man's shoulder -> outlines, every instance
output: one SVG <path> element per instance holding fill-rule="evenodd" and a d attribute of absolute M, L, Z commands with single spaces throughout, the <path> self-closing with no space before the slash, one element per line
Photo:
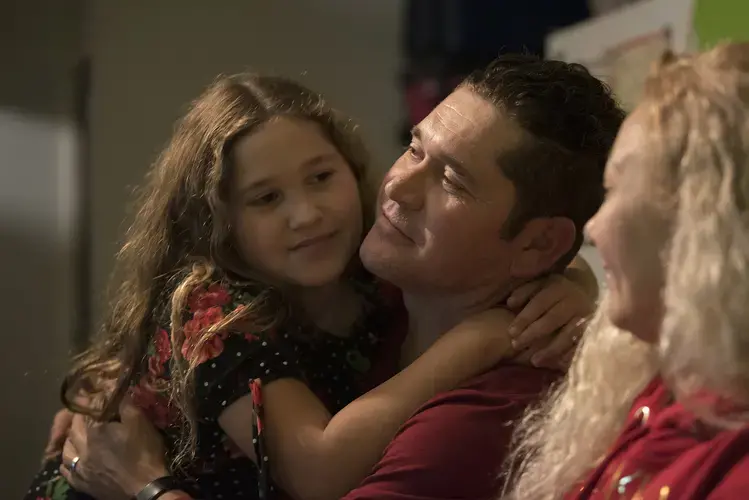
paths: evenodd
<path fill-rule="evenodd" d="M 438 423 L 442 414 L 449 415 L 455 412 L 453 406 L 458 406 L 460 410 L 469 414 L 474 410 L 486 411 L 491 410 L 499 417 L 511 407 L 516 406 L 524 408 L 531 403 L 536 401 L 557 381 L 563 376 L 560 372 L 515 364 L 503 363 L 467 381 L 458 388 L 438 394 L 425 404 L 415 413 L 414 418 L 422 413 L 430 413 L 430 420 Z"/>
<path fill-rule="evenodd" d="M 465 393 L 503 398 L 522 397 L 527 396 L 535 399 L 541 392 L 545 392 L 549 387 L 563 376 L 562 372 L 512 363 L 500 363 L 491 369 L 469 380 L 458 388 L 438 395 L 435 399 L 449 399 L 455 396 L 463 396 Z"/>
<path fill-rule="evenodd" d="M 452 430 L 451 436 L 458 438 L 465 438 L 471 435 L 483 436 L 502 424 L 512 424 L 533 403 L 538 401 L 554 382 L 560 379 L 561 374 L 555 371 L 513 364 L 503 363 L 484 373 L 471 379 L 458 388 L 438 394 L 419 409 L 401 428 L 393 441 L 394 445 L 398 439 L 411 440 L 403 434 L 411 434 L 413 439 L 419 439 L 423 435 L 428 440 L 447 428 Z M 459 424 L 458 433 L 452 428 Z M 440 440 L 436 440 L 435 444 L 439 446 Z"/>
<path fill-rule="evenodd" d="M 502 364 L 470 380 L 460 388 L 440 394 L 421 407 L 401 428 L 386 450 L 382 458 L 366 481 L 345 499 L 369 499 L 474 498 L 493 498 L 501 486 L 500 472 L 507 453 L 514 423 L 520 418 L 527 407 L 538 399 L 560 375 L 556 372 L 509 364 Z"/>

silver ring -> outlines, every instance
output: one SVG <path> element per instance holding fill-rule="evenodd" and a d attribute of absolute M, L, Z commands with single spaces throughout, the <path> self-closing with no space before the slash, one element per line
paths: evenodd
<path fill-rule="evenodd" d="M 69 469 L 72 476 L 76 473 L 76 468 L 79 462 L 80 458 L 81 457 L 77 456 L 72 459 L 70 466 L 69 465 Z"/>

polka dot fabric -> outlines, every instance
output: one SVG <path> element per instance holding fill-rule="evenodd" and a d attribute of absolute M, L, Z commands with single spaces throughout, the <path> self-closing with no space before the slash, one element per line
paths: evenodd
<path fill-rule="evenodd" d="M 269 499 L 278 497 L 278 492 L 269 475 L 270 461 L 263 438 L 262 387 L 277 379 L 293 377 L 304 381 L 334 414 L 370 387 L 367 377 L 381 342 L 381 333 L 387 327 L 393 316 L 374 283 L 368 282 L 358 285 L 367 302 L 366 310 L 347 338 L 337 337 L 308 326 L 290 324 L 270 332 L 250 332 L 237 328 L 215 335 L 206 343 L 197 342 L 197 333 L 246 305 L 252 296 L 243 285 L 223 280 L 193 293 L 185 319 L 185 340 L 180 349 L 185 358 L 195 357 L 201 362 L 195 372 L 195 394 L 199 418 L 197 458 L 179 476 L 185 490 L 198 499 Z M 146 375 L 131 389 L 132 398 L 162 433 L 170 452 L 176 452 L 176 411 L 170 406 L 164 389 L 168 386 L 172 346 L 168 330 L 160 327 L 154 335 L 148 351 Z M 252 419 L 255 454 L 259 459 L 257 465 L 242 453 L 217 424 L 217 420 L 222 411 L 238 399 L 251 394 L 254 410 Z M 25 500 L 90 500 L 88 496 L 73 490 L 57 472 L 60 458 L 48 462 L 34 480 Z M 160 316 L 168 319 L 168 310 Z"/>

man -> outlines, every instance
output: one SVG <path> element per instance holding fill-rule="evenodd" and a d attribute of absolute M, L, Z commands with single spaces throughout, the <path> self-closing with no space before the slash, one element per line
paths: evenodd
<path fill-rule="evenodd" d="M 370 271 L 401 288 L 410 319 L 404 364 L 428 348 L 440 335 L 465 318 L 500 301 L 519 286 L 536 277 L 566 267 L 582 244 L 584 223 L 595 213 L 603 198 L 602 172 L 623 115 L 605 86 L 580 66 L 522 56 L 501 57 L 486 69 L 472 75 L 413 130 L 410 147 L 388 173 L 381 188 L 377 221 L 361 247 L 361 258 Z M 400 430 L 369 477 L 345 499 L 360 499 L 495 498 L 502 484 L 499 475 L 512 430 L 510 425 L 556 378 L 553 372 L 519 365 L 503 364 L 459 389 L 439 395 L 421 408 Z"/>
<path fill-rule="evenodd" d="M 440 335 L 464 319 L 504 301 L 523 303 L 524 285 L 534 279 L 564 269 L 575 256 L 583 240 L 582 227 L 596 211 L 603 198 L 602 175 L 606 157 L 624 116 L 604 85 L 579 66 L 525 56 L 500 57 L 485 70 L 472 75 L 413 130 L 412 144 L 389 172 L 382 185 L 376 222 L 361 248 L 361 259 L 373 273 L 401 288 L 409 316 L 408 334 L 403 345 L 401 365 L 406 365 L 426 350 Z M 455 391 L 443 393 L 424 405 L 399 431 L 368 478 L 345 498 L 351 499 L 493 498 L 501 486 L 499 475 L 511 432 L 510 424 L 557 378 L 557 372 L 512 364 L 502 364 Z M 568 314 L 567 305 L 548 303 L 539 308 L 551 316 Z M 546 356 L 571 348 L 571 335 L 559 335 L 559 341 L 568 345 L 549 346 Z M 515 325 L 520 332 L 537 317 L 517 317 Z M 560 296 L 551 293 L 534 298 L 540 302 Z"/>

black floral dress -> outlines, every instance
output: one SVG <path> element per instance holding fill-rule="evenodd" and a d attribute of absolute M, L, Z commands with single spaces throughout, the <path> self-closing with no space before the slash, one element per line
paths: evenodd
<path fill-rule="evenodd" d="M 403 329 L 403 313 L 399 298 L 370 281 L 360 286 L 367 303 L 366 310 L 348 338 L 343 338 L 317 331 L 313 327 L 291 326 L 269 333 L 235 331 L 218 334 L 198 349 L 194 341 L 196 334 L 250 302 L 252 292 L 242 285 L 224 278 L 207 287 L 196 290 L 191 296 L 184 326 L 185 340 L 181 348 L 184 358 L 197 357 L 200 363 L 195 373 L 195 392 L 199 422 L 196 459 L 183 472 L 177 473 L 186 492 L 199 499 L 267 499 L 276 497 L 276 489 L 269 476 L 269 462 L 263 438 L 262 385 L 281 378 L 293 377 L 305 381 L 333 414 L 393 373 L 394 365 L 383 370 L 373 369 L 373 362 L 395 353 L 383 352 L 389 342 L 383 342 L 383 332 Z M 175 430 L 176 412 L 169 404 L 163 388 L 168 380 L 172 348 L 169 332 L 162 326 L 155 333 L 149 347 L 146 373 L 131 390 L 131 397 L 161 432 L 170 451 L 174 453 L 178 436 Z M 248 394 L 252 395 L 254 406 L 253 429 L 257 465 L 240 451 L 216 422 L 222 411 L 238 399 Z M 26 500 L 78 500 L 91 498 L 72 489 L 59 474 L 60 457 L 49 461 L 35 478 L 26 496 Z"/>

